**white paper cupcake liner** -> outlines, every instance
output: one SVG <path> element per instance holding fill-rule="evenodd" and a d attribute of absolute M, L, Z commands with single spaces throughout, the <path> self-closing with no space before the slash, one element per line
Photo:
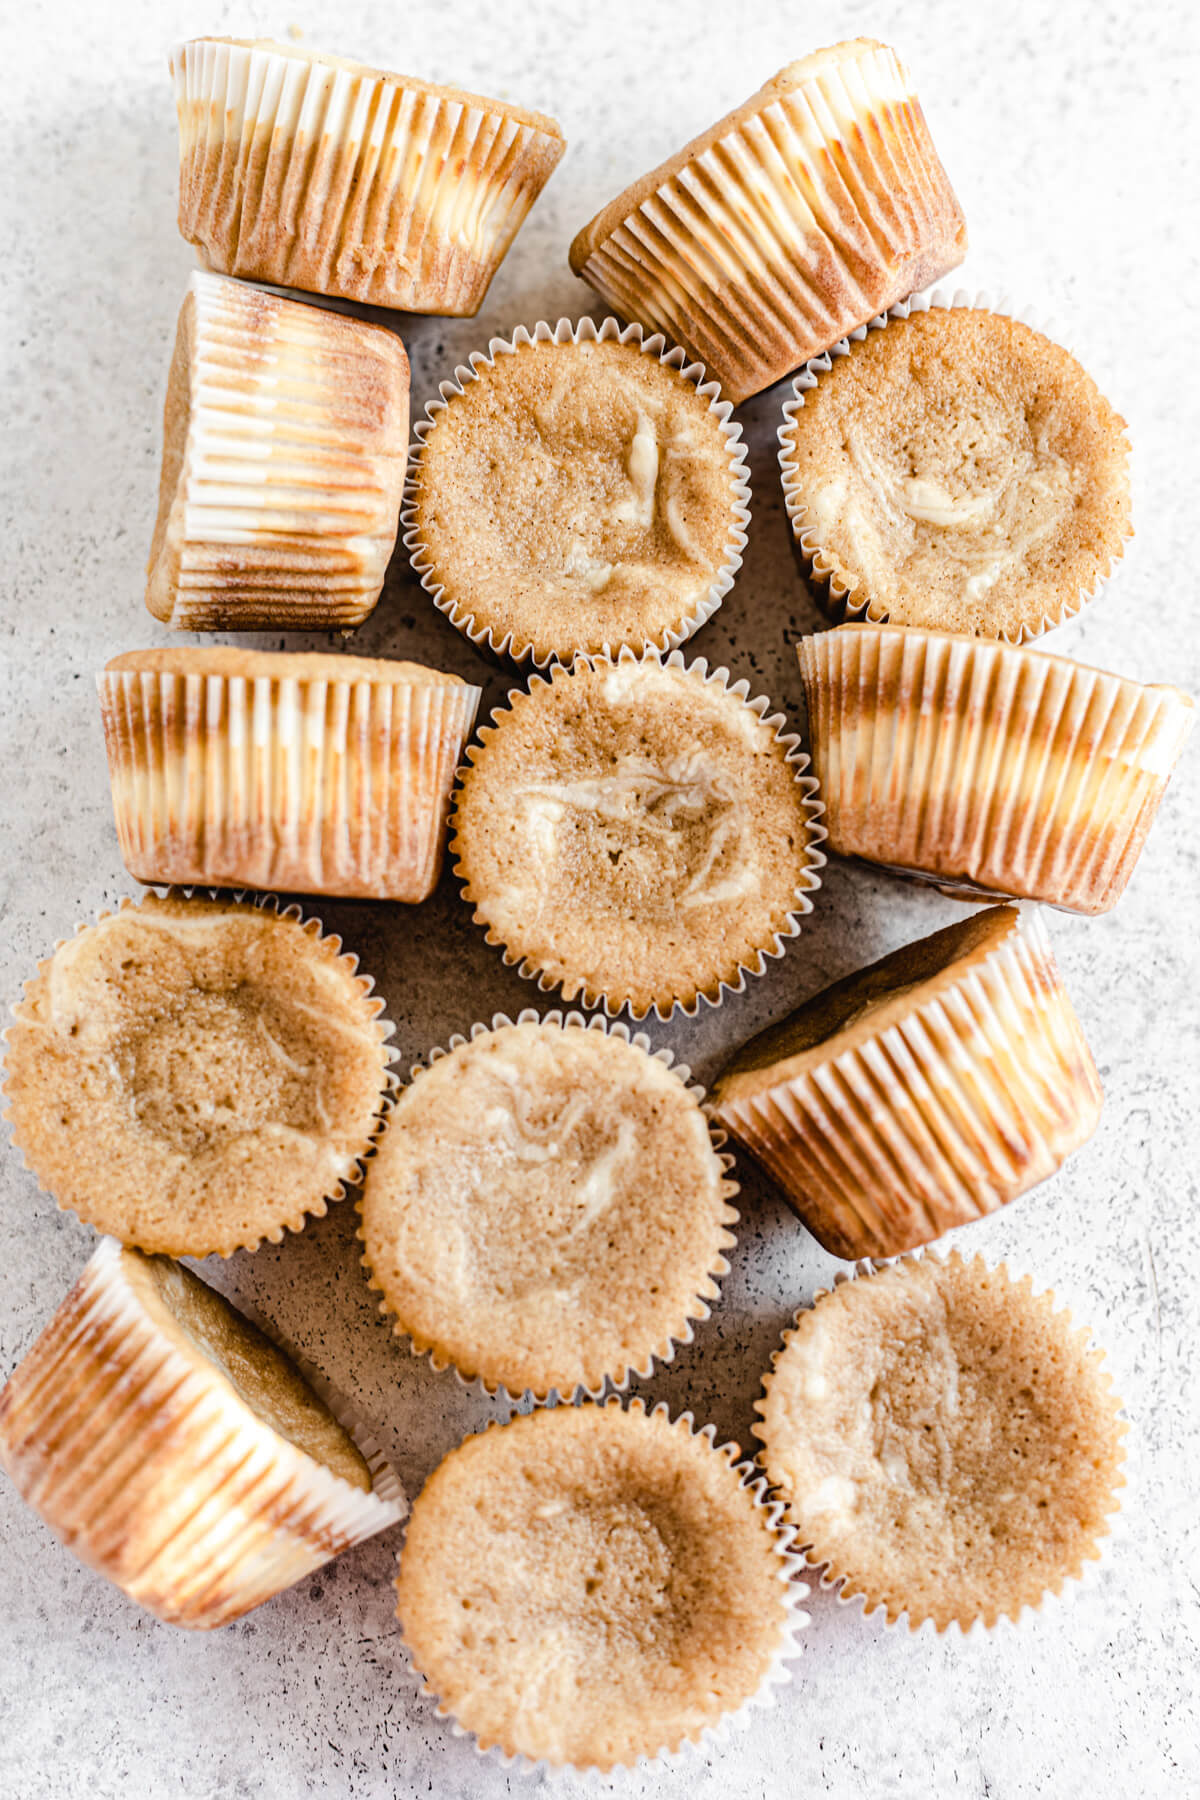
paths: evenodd
<path fill-rule="evenodd" d="M 594 1387 L 582 1382 L 564 1392 L 551 1386 L 543 1396 L 528 1388 L 515 1391 L 503 1384 L 463 1375 L 452 1359 L 432 1346 L 422 1349 L 396 1318 L 385 1297 L 379 1300 L 377 1311 L 392 1322 L 395 1335 L 417 1359 L 426 1360 L 436 1372 L 451 1371 L 459 1387 L 515 1409 L 527 1400 L 536 1407 L 569 1404 L 626 1393 L 633 1379 L 647 1379 L 673 1361 L 678 1349 L 694 1342 L 695 1327 L 708 1319 L 720 1298 L 720 1283 L 730 1270 L 727 1252 L 736 1245 L 735 1227 L 741 1216 L 731 1204 L 741 1188 L 731 1177 L 735 1159 L 725 1149 L 728 1134 L 709 1117 L 709 1138 L 722 1170 L 720 1195 L 732 1216 L 725 1221 L 723 1249 L 706 1274 L 714 1292 L 695 1298 L 695 1307 L 684 1328 L 647 1356 L 643 1366 L 627 1368 L 620 1378 L 608 1372 Z M 607 1022 L 600 1016 L 556 1009 L 544 1014 L 526 1007 L 514 1019 L 501 1012 L 494 1014 L 490 1023 L 475 1022 L 466 1033 L 453 1033 L 445 1047 L 435 1047 L 411 1067 L 405 1087 L 412 1083 L 430 1066 L 477 1037 L 514 1025 L 547 1024 L 570 1030 L 595 1030 L 633 1045 L 672 1072 L 687 1092 L 703 1107 L 705 1090 L 693 1080 L 689 1066 L 675 1061 L 674 1053 L 666 1047 L 655 1050 L 645 1033 L 633 1033 L 624 1021 Z M 367 1255 L 360 1257 L 370 1290 L 382 1296 L 384 1291 L 372 1272 Z M 360 1192 L 354 1203 L 361 1220 L 364 1203 Z M 356 1234 L 360 1242 L 366 1242 L 361 1222 Z"/>
<path fill-rule="evenodd" d="M 802 918 L 813 910 L 812 896 L 821 886 L 820 872 L 828 859 L 818 847 L 829 834 L 819 821 L 825 809 L 816 776 L 807 773 L 810 763 L 798 734 L 786 730 L 787 718 L 782 712 L 767 713 L 772 702 L 764 695 L 749 699 L 750 682 L 745 678 L 733 682 L 728 668 L 710 669 L 704 657 L 687 664 L 680 650 L 663 657 L 653 650 L 640 655 L 625 647 L 613 658 L 578 656 L 570 667 L 555 663 L 545 675 L 533 675 L 528 690 L 550 685 L 581 667 L 593 668 L 607 660 L 618 664 L 655 658 L 668 668 L 677 668 L 743 702 L 773 733 L 802 793 L 807 829 L 807 865 L 803 873 L 803 885 L 796 890 L 796 903 L 769 943 L 758 948 L 752 961 L 737 964 L 734 977 L 720 979 L 713 995 L 698 993 L 690 1003 L 658 1001 L 641 1009 L 630 1001 L 613 1002 L 606 994 L 585 987 L 571 998 L 590 1010 L 602 1009 L 610 1020 L 626 1014 L 637 1024 L 653 1013 L 664 1024 L 678 1015 L 694 1019 L 703 1005 L 719 1008 L 727 995 L 745 992 L 747 977 L 764 975 L 768 961 L 781 958 L 788 942 L 800 934 Z M 548 994 L 563 983 L 542 970 L 532 958 L 507 947 L 500 936 L 475 909 L 475 922 L 485 927 L 487 943 L 502 950 L 504 964 Z M 462 869 L 458 850 L 457 821 L 463 780 L 486 746 L 474 743 L 467 748 L 467 762 L 459 771 L 459 783 L 452 803 L 450 852 L 455 872 L 469 901 L 469 883 Z M 489 725 L 494 729 L 523 690 L 513 688 L 506 697 L 510 704 L 494 708 Z"/>
<path fill-rule="evenodd" d="M 380 1092 L 377 1107 L 362 1146 L 348 1162 L 335 1187 L 315 1203 L 298 1210 L 250 1242 L 229 1243 L 226 1247 L 180 1251 L 179 1255 L 229 1257 L 239 1250 L 254 1251 L 264 1242 L 279 1244 L 287 1231 L 300 1232 L 308 1219 L 322 1217 L 364 1179 L 365 1167 L 385 1124 L 390 1097 L 399 1083 L 392 1066 L 399 1052 L 391 1041 L 396 1031 L 395 1023 L 387 1017 L 384 998 L 374 994 L 374 977 L 359 973 L 358 955 L 344 950 L 339 935 L 326 931 L 322 921 L 295 902 L 285 904 L 277 895 L 242 892 L 222 893 L 208 888 L 202 897 L 237 903 L 248 902 L 257 908 L 271 911 L 283 919 L 295 919 L 311 937 L 322 942 L 355 979 L 371 1015 L 381 1050 Z M 8 1025 L 0 1034 L 0 1043 L 6 1047 L 0 1070 L 0 1121 L 9 1125 L 9 1142 L 27 1173 L 60 1210 L 71 1214 L 84 1225 L 93 1223 L 53 1193 L 26 1158 L 12 1117 L 7 1050 L 14 1028 Z M 82 933 L 110 917 L 143 904 L 147 895 L 136 899 L 125 895 L 114 908 L 103 908 L 94 919 L 77 923 L 73 933 L 56 940 L 49 954 L 38 961 L 36 973 L 23 983 L 23 994 L 47 971 L 57 951 Z M 16 1020 L 23 1017 L 24 1000 L 11 1003 L 9 1011 Z M 167 897 L 180 893 L 190 899 L 193 888 L 167 888 Z"/>
<path fill-rule="evenodd" d="M 862 342 L 868 334 L 930 308 L 979 310 L 1010 318 L 1041 334 L 1063 349 L 1070 350 L 1052 321 L 1026 305 L 1017 306 L 983 292 L 938 290 L 930 294 L 914 295 L 864 323 L 818 357 L 811 359 L 793 379 L 791 398 L 783 406 L 783 422 L 777 431 L 778 457 L 785 505 L 797 558 L 821 608 L 834 624 L 857 621 L 879 624 L 888 622 L 888 609 L 871 600 L 854 598 L 854 591 L 824 551 L 812 527 L 806 524 L 807 510 L 799 493 L 799 472 L 795 463 L 794 420 L 805 403 L 805 396 L 832 367 L 834 359 L 849 354 L 851 342 Z M 1056 616 L 1045 614 L 1035 627 L 1023 626 L 1018 632 L 996 632 L 996 640 L 1011 645 L 1033 641 L 1074 617 L 1091 603 L 1125 558 L 1134 534 L 1133 520 L 1128 521 L 1121 545 L 1090 586 L 1065 594 Z M 1129 456 L 1133 455 L 1127 431 L 1123 435 Z"/>
<path fill-rule="evenodd" d="M 121 1276 L 120 1244 L 104 1237 L 68 1298 L 0 1395 L 0 1439 L 4 1464 L 23 1498 L 84 1562 L 117 1584 L 129 1597 L 169 1623 L 207 1630 L 235 1619 L 353 1545 L 402 1519 L 407 1508 L 398 1479 L 369 1435 L 352 1432 L 377 1484 L 371 1493 L 358 1489 L 251 1417 L 246 1406 L 208 1380 L 149 1318 Z"/>
<path fill-rule="evenodd" d="M 664 1418 L 677 1430 L 706 1439 L 716 1454 L 725 1458 L 765 1517 L 780 1563 L 779 1578 L 786 1615 L 780 1644 L 756 1693 L 673 1751 L 663 1748 L 607 1770 L 598 1767 L 555 1764 L 493 1746 L 483 1749 L 474 1735 L 449 1712 L 415 1664 L 406 1643 L 400 1638 L 402 1660 L 397 1671 L 412 1683 L 416 1699 L 429 1706 L 432 1716 L 447 1724 L 453 1737 L 469 1739 L 480 1758 L 523 1778 L 535 1775 L 542 1781 L 573 1776 L 597 1787 L 625 1783 L 644 1773 L 657 1774 L 693 1768 L 715 1750 L 725 1750 L 740 1732 L 753 1722 L 754 1714 L 775 1703 L 778 1690 L 793 1679 L 786 1664 L 799 1654 L 798 1634 L 812 1621 L 800 1604 L 809 1595 L 805 1559 L 793 1551 L 795 1529 L 785 1521 L 783 1505 L 769 1496 L 767 1479 L 758 1472 L 753 1460 L 741 1459 L 737 1443 L 715 1444 L 716 1426 L 711 1423 L 697 1429 L 690 1409 L 672 1419 L 665 1401 L 648 1408 L 642 1399 L 622 1400 L 614 1396 L 606 1403 Z M 483 1429 L 504 1429 L 495 1423 Z"/>
<path fill-rule="evenodd" d="M 729 458 L 730 490 L 730 524 L 723 562 L 704 596 L 679 626 L 630 648 L 670 652 L 688 640 L 715 614 L 742 564 L 750 518 L 749 471 L 741 425 L 731 420 L 732 404 L 722 398 L 719 383 L 708 379 L 702 363 L 687 360 L 681 347 L 668 348 L 661 332 L 648 337 L 637 323 L 623 326 L 610 315 L 598 325 L 588 317 L 574 325 L 564 317 L 554 326 L 540 320 L 531 331 L 522 325 L 508 338 L 492 337 L 485 352 L 473 352 L 467 365 L 458 365 L 453 379 L 441 382 L 438 397 L 427 404 L 425 418 L 416 422 L 400 519 L 403 545 L 409 551 L 413 570 L 437 607 L 471 643 L 498 658 L 544 670 L 554 663 L 569 661 L 583 649 L 537 655 L 532 643 L 516 644 L 512 629 L 498 634 L 493 626 L 478 626 L 473 614 L 447 593 L 420 530 L 417 514 L 420 492 L 418 474 L 424 443 L 447 406 L 500 357 L 534 344 L 576 345 L 587 342 L 631 344 L 695 385 L 700 396 L 709 400 L 709 414 L 717 419 Z M 606 644 L 590 654 L 612 656 L 622 644 Z"/>

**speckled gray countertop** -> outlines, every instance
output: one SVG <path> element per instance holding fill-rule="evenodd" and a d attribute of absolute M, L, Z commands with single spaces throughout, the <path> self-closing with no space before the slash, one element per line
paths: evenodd
<path fill-rule="evenodd" d="M 1042 310 L 1130 420 L 1137 467 L 1136 547 L 1095 607 L 1054 636 L 1053 648 L 1136 677 L 1200 688 L 1195 566 L 1198 149 L 1192 117 L 1200 70 L 1200 10 L 1188 0 L 877 4 L 667 5 L 350 0 L 339 6 L 60 0 L 54 8 L 6 0 L 0 30 L 3 69 L 3 612 L 0 992 L 13 998 L 40 952 L 133 886 L 118 856 L 92 675 L 117 650 L 169 641 L 142 607 L 168 349 L 192 254 L 175 233 L 175 124 L 165 56 L 175 38 L 207 32 L 284 36 L 296 24 L 312 44 L 540 107 L 558 116 L 571 146 L 474 321 L 403 321 L 418 408 L 469 351 L 519 323 L 587 310 L 591 297 L 566 269 L 568 239 L 601 203 L 799 53 L 859 32 L 888 38 L 905 54 L 970 225 L 971 257 L 959 280 Z M 1200 751 L 1192 744 L 1120 910 L 1096 922 L 1051 915 L 1054 945 L 1101 1069 L 1108 1100 L 1097 1135 L 1054 1180 L 969 1232 L 969 1243 L 1059 1289 L 1107 1347 L 1138 1446 L 1124 1537 L 1073 1601 L 984 1639 L 890 1631 L 818 1593 L 792 1685 L 734 1746 L 630 1791 L 719 1796 L 1174 1797 L 1200 1793 L 1198 1694 L 1196 1106 Z M 73 1560 L 0 1479 L 0 1795 L 9 1800 L 166 1796 L 499 1796 L 520 1780 L 451 1735 L 401 1679 L 390 1583 L 396 1532 L 370 1542 L 231 1628 L 201 1637 L 157 1624 Z M 397 1345 L 368 1302 L 347 1205 L 285 1243 L 219 1269 L 375 1420 L 411 1493 L 448 1449 L 495 1410 Z M 749 1169 L 742 1168 L 744 1221 L 722 1304 L 671 1368 L 645 1387 L 747 1445 L 753 1396 L 784 1320 L 836 1267 Z M 386 995 L 405 1065 L 452 1032 L 534 996 L 483 942 L 449 878 L 422 909 L 321 905 Z M 748 992 L 692 1024 L 653 1028 L 707 1079 L 727 1048 L 827 981 L 961 915 L 953 901 L 835 862 L 802 937 Z M 693 647 L 803 719 L 794 641 L 818 623 L 790 556 L 773 450 L 781 390 L 744 406 L 754 493 L 750 548 L 735 590 Z M 23 1356 L 88 1255 L 93 1235 L 51 1205 L 7 1149 L 0 1157 L 5 1246 L 0 1286 L 0 1375 Z M 473 654 L 414 584 L 401 553 L 357 650 L 422 658 L 483 683 L 492 705 L 512 678 Z"/>

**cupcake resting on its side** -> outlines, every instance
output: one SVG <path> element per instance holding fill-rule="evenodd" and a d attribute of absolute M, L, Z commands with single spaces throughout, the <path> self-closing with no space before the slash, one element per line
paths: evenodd
<path fill-rule="evenodd" d="M 248 902 L 170 894 L 126 903 L 61 943 L 28 983 L 6 1035 L 5 1098 L 14 1142 L 37 1179 L 65 1209 L 132 1246 L 176 1256 L 226 1255 L 300 1228 L 307 1214 L 321 1215 L 355 1181 L 381 1121 L 390 1057 L 381 1002 L 337 938 L 321 936 L 319 923 Z"/>
<path fill-rule="evenodd" d="M 617 1384 L 691 1338 L 691 1321 L 707 1317 L 737 1215 L 727 1202 L 736 1190 L 711 1139 L 697 1089 L 628 1035 L 529 1013 L 478 1032 L 420 1071 L 396 1102 L 366 1176 L 360 1204 L 366 1266 L 384 1304 L 417 1349 L 514 1395 L 599 1391 L 607 1377 Z"/>
<path fill-rule="evenodd" d="M 397 1579 L 398 1613 L 411 1660 L 447 1712 L 486 1749 L 602 1772 L 680 1749 L 767 1692 L 793 1647 L 796 1602 L 808 1589 L 788 1579 L 793 1564 L 772 1512 L 733 1461 L 737 1446 L 714 1448 L 709 1432 L 692 1435 L 687 1414 L 672 1425 L 661 1408 L 648 1416 L 637 1402 L 537 1410 L 469 1438 L 442 1461 L 413 1506 Z"/>
<path fill-rule="evenodd" d="M 276 653 L 209 647 L 134 651 L 115 657 L 97 677 L 118 838 L 129 871 L 142 882 L 209 885 L 418 902 L 431 894 L 441 869 L 450 791 L 481 692 L 458 677 L 415 664 L 334 654 Z"/>
<path fill-rule="evenodd" d="M 828 1251 L 847 1259 L 895 1256 L 995 1210 L 1053 1173 L 1095 1130 L 1103 1101 L 1099 1077 L 1038 916 L 995 907 L 919 941 L 834 984 L 740 1049 L 718 1079 L 711 1099 L 715 1117 L 771 1174 L 806 1225 Z"/>
<path fill-rule="evenodd" d="M 197 273 L 181 310 L 166 392 L 159 504 L 148 566 L 147 609 L 162 622 L 180 630 L 355 629 L 374 609 L 395 542 L 407 455 L 409 366 L 400 338 L 383 328 L 212 275 Z"/>
<path fill-rule="evenodd" d="M 1070 353 L 1018 320 L 980 307 L 933 305 L 856 336 L 822 368 L 797 381 L 779 436 L 785 496 L 795 542 L 830 615 L 936 628 L 1017 642 L 1039 635 L 1078 611 L 1119 559 L 1130 530 L 1129 450 L 1123 422 Z"/>
<path fill-rule="evenodd" d="M 201 38 L 179 45 L 171 57 L 180 132 L 179 230 L 215 271 L 413 313 L 474 315 L 526 215 L 564 152 L 565 143 L 556 121 L 533 111 L 291 45 L 223 38 Z"/>
<path fill-rule="evenodd" d="M 1117 903 L 1132 873 L 1196 713 L 1191 698 L 1169 685 L 1146 686 L 1039 651 L 956 634 L 854 623 L 802 639 L 798 652 L 807 695 L 812 756 L 820 783 L 831 849 L 928 881 L 960 897 L 1033 899 L 1085 915 L 1107 912 Z"/>
<path fill-rule="evenodd" d="M 403 1517 L 404 1503 L 398 1481 L 367 1444 L 368 1459 L 287 1357 L 215 1292 L 179 1264 L 126 1249 L 105 1238 L 48 1326 L 0 1393 L 0 1463 L 22 1496 L 76 1556 L 165 1623 L 208 1630 L 236 1619 L 350 1547 Z"/>
<path fill-rule="evenodd" d="M 655 1007 L 664 1019 L 676 1004 L 689 1010 L 758 972 L 798 929 L 822 865 L 820 807 L 794 739 L 781 737 L 782 717 L 764 718 L 766 701 L 747 702 L 745 682 L 728 688 L 725 670 L 708 676 L 705 663 L 626 655 L 555 668 L 481 730 L 454 802 L 452 850 L 476 917 L 509 960 L 590 1006 L 627 1007 L 636 1019 Z"/>
<path fill-rule="evenodd" d="M 765 1381 L 755 1432 L 764 1445 L 759 1460 L 797 1530 L 797 1543 L 847 1599 L 863 1595 L 868 1611 L 884 1606 L 889 1624 L 905 1613 L 912 1628 L 932 1619 L 938 1630 L 1017 1617 L 1084 1571 L 1118 1508 L 1125 1427 L 1101 1356 L 1048 1292 L 1034 1295 L 1032 1281 L 954 1254 L 911 1258 L 838 1285 L 797 1316 Z"/>
<path fill-rule="evenodd" d="M 674 649 L 709 617 L 731 585 L 746 541 L 748 487 L 739 427 L 728 425 L 730 409 L 697 365 L 684 369 L 684 354 L 613 320 L 572 328 L 564 319 L 553 332 L 543 324 L 472 358 L 417 427 L 419 445 L 406 490 L 405 541 L 424 586 L 461 631 L 518 661 L 570 660 L 576 651 L 599 653 L 623 646 Z"/>
<path fill-rule="evenodd" d="M 907 69 L 888 46 L 861 37 L 815 53 L 784 67 L 751 98 L 615 198 L 574 238 L 569 263 L 620 315 L 665 334 L 701 361 L 735 404 L 769 386 L 871 318 L 947 273 L 964 259 L 966 235 L 962 213 L 936 153 Z"/>

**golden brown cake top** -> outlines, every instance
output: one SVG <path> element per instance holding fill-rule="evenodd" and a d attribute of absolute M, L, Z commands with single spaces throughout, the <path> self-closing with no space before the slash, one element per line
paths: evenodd
<path fill-rule="evenodd" d="M 872 618 L 990 636 L 1034 635 L 1075 609 L 1121 553 L 1130 518 L 1128 446 L 1123 422 L 1071 354 L 1020 321 L 983 309 L 933 307 L 866 333 L 807 390 L 788 430 L 783 466 L 792 473 L 793 527 L 848 589 L 854 606 L 870 603 Z"/>
<path fill-rule="evenodd" d="M 716 1292 L 711 1275 L 723 1269 L 721 1250 L 732 1243 L 721 1165 L 697 1099 L 659 1060 L 621 1038 L 590 1029 L 527 1021 L 479 1034 L 418 1074 L 393 1108 L 379 1150 L 369 1165 L 362 1203 L 366 1263 L 401 1325 L 419 1346 L 451 1360 L 463 1375 L 539 1396 L 618 1379 L 669 1347 Z"/>
<path fill-rule="evenodd" d="M 416 468 L 415 524 L 433 574 L 459 612 L 501 642 L 510 630 L 516 656 L 531 645 L 538 659 L 627 643 L 663 642 L 667 632 L 682 627 L 705 600 L 731 550 L 737 504 L 730 454 L 718 417 L 693 383 L 635 344 L 612 341 L 532 342 L 498 355 L 436 414 Z"/>
<path fill-rule="evenodd" d="M 278 1239 L 355 1179 L 374 1132 L 385 1086 L 387 1057 L 377 1007 L 337 942 L 267 907 L 152 893 L 85 928 L 57 948 L 27 987 L 10 1032 L 4 1072 L 15 1140 L 36 1176 L 61 1204 L 126 1243 L 172 1255 L 204 1255 Z"/>
<path fill-rule="evenodd" d="M 466 685 L 458 675 L 405 661 L 323 652 L 267 652 L 217 646 L 184 646 L 131 651 L 120 654 L 107 662 L 104 672 L 121 673 L 127 672 L 210 676 L 222 678 L 355 682 L 406 685 Z"/>
<path fill-rule="evenodd" d="M 911 1625 L 930 1617 L 939 1627 L 1019 1614 L 1092 1560 L 1117 1503 L 1124 1428 L 1101 1359 L 1048 1294 L 1034 1295 L 1031 1282 L 954 1255 L 908 1260 L 840 1285 L 799 1316 L 765 1384 L 761 1426 L 762 1460 L 815 1564 L 828 1563 L 830 1576 L 846 1578 L 845 1592 L 886 1604 L 890 1620 L 907 1611 Z"/>
<path fill-rule="evenodd" d="M 782 1647 L 787 1620 L 780 1561 L 765 1512 L 741 1486 L 726 1457 L 661 1415 L 588 1405 L 540 1410 L 469 1439 L 440 1464 L 413 1508 L 398 1578 L 399 1615 L 414 1661 L 444 1704 L 481 1742 L 552 1762 L 606 1769 L 690 1740 L 757 1691 Z"/>

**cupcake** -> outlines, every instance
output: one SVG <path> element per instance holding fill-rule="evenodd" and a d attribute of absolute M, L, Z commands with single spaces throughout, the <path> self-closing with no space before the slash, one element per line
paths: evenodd
<path fill-rule="evenodd" d="M 1019 320 L 983 307 L 939 305 L 900 314 L 858 334 L 797 380 L 779 437 L 784 490 L 795 543 L 830 616 L 942 629 L 1017 643 L 1037 636 L 1078 611 L 1112 570 L 1131 531 L 1129 457 L 1124 422 L 1069 353 Z"/>
<path fill-rule="evenodd" d="M 1100 1116 L 1102 1093 L 1094 1062 L 1057 970 L 1041 918 L 1005 907 L 990 909 L 910 945 L 833 985 L 741 1048 L 724 1071 L 711 1097 L 715 1117 L 767 1169 L 823 1248 L 845 1259 L 894 1256 L 995 1210 L 1050 1175 L 1092 1134 Z"/>
<path fill-rule="evenodd" d="M 735 405 L 778 380 L 872 317 L 955 268 L 966 253 L 963 215 L 937 156 L 908 72 L 890 47 L 858 38 L 788 64 L 750 99 L 614 199 L 574 238 L 569 263 L 618 313 L 664 333 L 700 360 Z"/>
<path fill-rule="evenodd" d="M 619 1386 L 691 1338 L 691 1321 L 708 1317 L 737 1215 L 727 1202 L 734 1192 L 686 1070 L 671 1069 L 669 1055 L 651 1056 L 646 1038 L 586 1026 L 582 1017 L 526 1013 L 515 1024 L 501 1017 L 420 1070 L 395 1104 L 361 1192 L 362 1236 L 372 1283 L 415 1349 L 511 1395 L 599 1392 L 607 1377 Z"/>
<path fill-rule="evenodd" d="M 640 328 L 607 320 L 598 328 L 589 320 L 517 331 L 512 341 L 494 340 L 428 408 L 418 438 L 402 516 L 414 568 L 441 610 L 475 643 L 537 665 L 622 646 L 675 649 L 714 613 L 740 564 L 749 519 L 746 453 L 716 386 L 678 350 L 664 352 L 661 336 L 644 341 Z"/>
<path fill-rule="evenodd" d="M 181 311 L 167 386 L 158 513 L 148 563 L 146 607 L 162 622 L 182 630 L 355 629 L 374 609 L 395 542 L 406 460 L 409 372 L 404 346 L 391 331 L 211 275 L 196 273 Z"/>
<path fill-rule="evenodd" d="M 417 902 L 431 894 L 441 868 L 450 789 L 481 693 L 455 676 L 409 663 L 331 654 L 267 653 L 212 647 L 135 651 L 113 658 L 98 680 L 116 823 L 123 858 L 134 877 L 149 883 L 205 884 Z"/>
<path fill-rule="evenodd" d="M 186 897 L 175 892 L 128 903 L 61 943 L 28 983 L 6 1036 L 5 1087 L 13 1140 L 41 1185 L 82 1220 L 144 1251 L 201 1257 L 279 1240 L 356 1183 L 379 1124 L 388 1077 L 390 1025 L 380 1021 L 382 1004 L 336 938 L 321 936 L 319 923 L 262 903 Z"/>
<path fill-rule="evenodd" d="M 1195 715 L 1192 699 L 1171 686 L 1146 686 L 1047 654 L 966 636 L 850 623 L 802 641 L 797 648 L 807 693 L 812 747 L 832 848 L 937 884 L 948 892 L 969 896 L 1029 898 L 1088 915 L 1106 912 L 1117 903 L 1131 874 Z"/>
<path fill-rule="evenodd" d="M 1095 1561 L 1119 1503 L 1124 1427 L 1101 1357 L 1048 1292 L 1034 1295 L 1032 1281 L 955 1255 L 909 1259 L 839 1285 L 798 1315 L 767 1377 L 756 1431 L 764 1447 L 759 1459 L 826 1584 L 841 1584 L 842 1599 L 864 1596 L 867 1612 L 883 1606 L 890 1624 L 906 1613 L 911 1628 L 932 1619 L 937 1629 L 1017 1618 Z"/>
<path fill-rule="evenodd" d="M 296 47 L 268 42 L 203 37 L 178 46 L 171 58 L 180 130 L 179 230 L 215 271 L 416 313 L 474 315 L 503 257 L 566 147 L 557 122 L 533 111 Z"/>
<path fill-rule="evenodd" d="M 616 1403 L 536 1410 L 466 1440 L 436 1468 L 413 1508 L 397 1580 L 399 1618 L 412 1662 L 448 1714 L 487 1748 L 549 1764 L 604 1771 L 696 1743 L 783 1677 L 782 1659 L 794 1653 L 795 1601 L 808 1590 L 788 1579 L 792 1562 L 772 1511 L 733 1460 L 737 1446 L 714 1448 L 710 1430 L 692 1436 L 688 1414 L 672 1425 L 661 1407 L 648 1416 L 636 1400 L 626 1411 Z"/>
<path fill-rule="evenodd" d="M 30 1353 L 0 1392 L 0 1462 L 23 1497 L 77 1557 L 154 1615 L 171 1624 L 204 1630 L 229 1623 L 405 1514 L 400 1485 L 369 1442 L 359 1446 L 293 1364 L 225 1300 L 175 1261 L 145 1256 L 105 1238 Z"/>
<path fill-rule="evenodd" d="M 729 688 L 727 671 L 706 672 L 706 664 L 625 653 L 617 660 L 583 660 L 509 696 L 509 707 L 480 732 L 454 801 L 452 850 L 476 919 L 521 971 L 589 1006 L 669 1017 L 674 1005 L 694 1013 L 701 999 L 716 1004 L 725 985 L 738 987 L 797 934 L 821 868 L 819 806 L 795 738 L 781 736 L 782 715 L 765 718 L 766 700 L 747 701 L 745 681 Z"/>

